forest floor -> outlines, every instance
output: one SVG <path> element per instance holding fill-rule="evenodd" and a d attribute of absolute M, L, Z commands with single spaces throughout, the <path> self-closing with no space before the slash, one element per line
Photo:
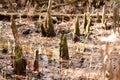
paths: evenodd
<path fill-rule="evenodd" d="M 112 55 L 112 57 L 113 75 L 115 72 L 116 64 L 118 60 L 120 49 L 120 37 L 118 32 L 114 33 L 112 28 L 113 24 L 112 22 L 113 20 L 111 16 L 106 16 L 107 26 L 110 27 L 106 30 L 104 25 L 103 25 L 101 21 L 98 21 L 98 17 L 92 17 L 92 25 L 90 29 L 90 35 L 86 40 L 86 38 L 83 25 L 83 17 L 81 16 L 79 17 L 80 23 L 80 41 L 75 43 L 73 42 L 72 37 L 73 29 L 74 31 L 75 18 L 74 16 L 70 17 L 66 17 L 62 16 L 61 17 L 60 21 L 57 16 L 52 17 L 56 19 L 56 21 L 54 24 L 56 33 L 56 37 L 49 38 L 47 37 L 42 37 L 39 29 L 38 24 L 42 20 L 44 20 L 45 14 L 39 21 L 39 18 L 35 19 L 35 18 L 31 20 L 27 18 L 16 18 L 16 22 L 18 30 L 18 32 L 20 36 L 21 45 L 23 49 L 24 57 L 26 58 L 27 62 L 27 69 L 26 74 L 20 75 L 15 75 L 13 72 L 12 62 L 11 55 L 13 52 L 15 44 L 14 43 L 14 39 L 11 28 L 11 23 L 9 20 L 5 19 L 1 20 L 0 23 L 0 80 L 4 79 L 11 80 L 17 79 L 20 80 L 105 80 L 106 76 L 109 77 L 110 66 L 109 63 L 110 62 L 108 54 Z M 61 29 L 65 31 L 67 36 L 68 46 L 70 59 L 66 62 L 60 62 L 59 53 L 60 33 Z M 52 10 L 53 15 L 55 13 L 62 14 L 60 13 L 67 14 L 71 14 L 69 13 L 76 14 L 80 14 L 87 13 L 86 10 L 87 7 L 82 7 L 80 3 L 78 8 L 72 4 L 69 5 L 63 6 L 60 7 L 60 8 Z M 33 68 L 34 54 L 37 49 L 41 50 L 40 51 L 39 71 L 34 71 Z M 90 11 L 90 14 L 95 14 L 97 13 L 102 14 L 102 5 L 99 9 L 95 9 Z M 111 3 L 112 2 L 106 1 L 107 8 L 106 10 L 107 14 L 112 14 L 112 11 L 110 7 L 109 7 Z M 7 10 L 1 9 L 1 13 L 2 12 Z M 104 65 L 106 65 L 106 68 L 104 68 Z"/>

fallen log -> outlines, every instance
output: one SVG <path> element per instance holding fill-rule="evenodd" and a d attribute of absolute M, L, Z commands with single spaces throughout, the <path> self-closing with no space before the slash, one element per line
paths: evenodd
<path fill-rule="evenodd" d="M 28 13 L 20 13 L 14 12 L 16 13 L 12 13 L 8 12 L 10 13 L 4 12 L 0 12 L 0 20 L 4 20 L 5 19 L 10 20 L 12 15 L 14 18 L 19 18 L 19 17 L 23 18 L 27 18 L 29 16 L 32 18 L 39 18 L 39 16 L 44 17 L 45 17 L 46 13 L 45 12 L 43 13 L 38 13 L 40 12 L 29 15 Z M 82 17 L 85 15 L 83 14 L 71 14 L 57 13 L 52 13 L 51 16 L 60 17 L 62 16 L 67 17 L 76 17 L 77 16 Z M 106 17 L 113 17 L 113 16 L 112 12 L 111 14 L 106 14 Z M 91 17 L 97 17 L 98 15 L 98 14 L 90 14 Z M 101 14 L 99 14 L 99 16 L 102 16 L 102 12 Z M 119 13 L 119 15 L 120 15 L 120 14 Z"/>

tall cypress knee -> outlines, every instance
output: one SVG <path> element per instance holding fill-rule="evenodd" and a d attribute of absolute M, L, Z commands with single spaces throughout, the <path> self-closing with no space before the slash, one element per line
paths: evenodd
<path fill-rule="evenodd" d="M 65 34 L 63 34 L 61 35 L 60 44 L 60 50 L 59 48 L 60 52 L 60 56 L 59 54 L 60 58 L 62 58 L 64 60 L 68 60 L 69 58 L 68 48 L 67 39 Z"/>
<path fill-rule="evenodd" d="M 79 25 L 79 19 L 77 15 L 76 19 L 75 26 L 73 34 L 73 41 L 76 42 L 80 40 L 80 36 L 79 38 L 80 34 Z"/>
<path fill-rule="evenodd" d="M 19 74 L 17 75 L 21 74 L 26 71 L 26 65 L 27 63 L 25 59 L 23 59 L 22 49 L 20 45 L 20 41 L 18 31 L 16 25 L 16 24 L 13 18 L 12 17 L 12 22 L 11 27 L 12 31 L 15 41 L 15 48 L 14 52 L 15 54 L 15 58 L 13 62 L 14 66 L 14 70 L 15 74 Z"/>

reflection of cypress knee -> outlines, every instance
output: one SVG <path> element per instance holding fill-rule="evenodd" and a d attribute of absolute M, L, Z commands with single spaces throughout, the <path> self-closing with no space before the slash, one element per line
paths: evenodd
<path fill-rule="evenodd" d="M 59 54 L 60 58 L 62 58 L 64 60 L 68 60 L 69 58 L 68 48 L 66 35 L 64 34 L 61 35 L 60 46 L 60 56 Z"/>
<path fill-rule="evenodd" d="M 27 60 L 23 59 L 22 48 L 18 45 L 16 45 L 15 48 L 15 55 L 14 66 L 14 70 L 16 74 L 21 74 L 26 71 L 26 61 Z"/>
<path fill-rule="evenodd" d="M 39 51 L 37 50 L 35 54 L 35 58 L 34 65 L 34 69 L 35 71 L 39 70 L 39 54 L 38 56 Z"/>
<path fill-rule="evenodd" d="M 73 34 L 73 41 L 76 42 L 80 40 L 79 36 L 80 36 L 79 24 L 79 20 L 77 15 L 76 19 L 75 26 Z"/>

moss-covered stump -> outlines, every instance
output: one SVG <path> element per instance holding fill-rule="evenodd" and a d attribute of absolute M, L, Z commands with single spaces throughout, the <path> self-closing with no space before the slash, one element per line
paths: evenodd
<path fill-rule="evenodd" d="M 68 48 L 67 39 L 65 34 L 63 34 L 61 35 L 60 44 L 60 50 L 59 48 L 60 53 L 59 57 L 63 59 L 64 60 L 68 60 L 69 59 L 69 55 Z"/>
<path fill-rule="evenodd" d="M 73 34 L 73 41 L 76 42 L 80 40 L 80 36 L 79 38 L 80 34 L 79 25 L 79 19 L 77 15 L 76 19 L 75 26 Z"/>
<path fill-rule="evenodd" d="M 26 72 L 26 65 L 27 63 L 25 59 L 23 59 L 22 48 L 18 45 L 16 45 L 15 48 L 15 53 L 14 66 L 14 70 L 15 74 L 21 75 L 22 74 Z"/>
<path fill-rule="evenodd" d="M 39 53 L 38 55 L 39 51 L 37 50 L 36 50 L 34 63 L 34 71 L 38 71 L 39 69 Z"/>

